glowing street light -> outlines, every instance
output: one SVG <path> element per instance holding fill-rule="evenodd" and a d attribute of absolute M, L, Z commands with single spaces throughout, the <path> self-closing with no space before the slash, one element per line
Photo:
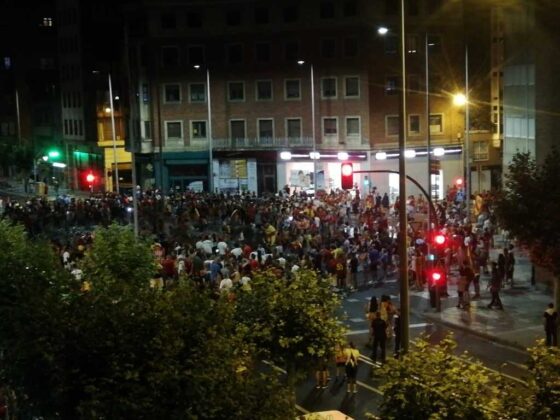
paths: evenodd
<path fill-rule="evenodd" d="M 467 104 L 467 100 L 466 96 L 462 93 L 458 93 L 454 95 L 453 96 L 453 104 L 456 106 L 464 106 Z"/>
<path fill-rule="evenodd" d="M 389 31 L 390 30 L 386 27 L 382 27 L 384 26 L 377 28 L 377 33 L 382 36 L 387 34 Z"/>

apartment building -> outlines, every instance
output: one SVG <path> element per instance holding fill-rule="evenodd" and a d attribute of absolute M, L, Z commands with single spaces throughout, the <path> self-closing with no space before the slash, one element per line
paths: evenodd
<path fill-rule="evenodd" d="M 274 192 L 286 185 L 296 188 L 337 188 L 340 182 L 340 157 L 353 162 L 355 169 L 397 169 L 398 109 L 400 81 L 398 1 L 370 2 L 363 0 L 282 2 L 264 1 L 144 1 L 125 9 L 126 25 L 129 29 L 130 69 L 138 99 L 132 112 L 140 124 L 139 169 L 146 184 L 207 189 L 211 179 L 215 189 Z M 469 63 L 470 109 L 471 170 L 482 173 L 480 162 L 499 161 L 499 148 L 493 147 L 490 120 L 490 14 L 471 31 L 463 13 L 463 2 L 408 1 L 406 32 L 407 80 L 408 172 L 427 185 L 427 137 L 429 132 L 433 148 L 438 148 L 439 171 L 432 177 L 436 194 L 443 195 L 444 188 L 464 173 L 465 109 L 453 106 L 453 95 L 465 91 L 465 56 L 466 32 L 477 36 Z M 359 188 L 377 188 L 396 193 L 398 184 L 393 176 L 355 176 Z M 426 48 L 428 52 L 429 114 L 426 110 Z M 388 30 L 382 36 L 377 29 L 382 26 Z M 485 181 L 484 190 L 494 186 Z"/>

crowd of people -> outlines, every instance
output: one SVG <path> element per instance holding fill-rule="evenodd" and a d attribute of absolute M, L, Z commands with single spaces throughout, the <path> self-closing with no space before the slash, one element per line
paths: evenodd
<path fill-rule="evenodd" d="M 387 194 L 380 194 L 374 189 L 366 194 L 355 191 L 318 192 L 316 196 L 292 192 L 287 188 L 274 195 L 259 198 L 254 194 L 215 194 L 174 190 L 165 195 L 159 190 L 137 191 L 139 231 L 143 235 L 153 235 L 153 254 L 159 263 L 159 270 L 152 282 L 153 287 L 170 287 L 183 275 L 202 285 L 232 296 L 251 287 L 251 278 L 257 270 L 272 270 L 280 277 L 293 275 L 303 268 L 314 270 L 333 279 L 333 289 L 345 293 L 367 285 L 382 282 L 398 263 L 398 201 L 392 203 Z M 426 232 L 428 204 L 423 197 L 410 196 L 407 201 L 408 226 L 407 239 L 410 285 L 419 290 L 434 287 L 425 273 L 437 263 L 450 275 L 452 269 L 458 268 L 459 308 L 468 309 L 470 299 L 469 287 L 473 283 L 475 299 L 480 297 L 480 274 L 488 272 L 490 251 L 495 225 L 491 210 L 491 196 L 484 196 L 474 223 L 466 218 L 464 201 L 459 193 L 450 189 L 446 198 L 436 203 L 436 211 L 430 214 L 431 228 L 443 233 L 448 239 L 442 249 L 434 249 Z M 31 235 L 49 235 L 60 253 L 62 263 L 80 281 L 82 274 L 76 262 L 82 257 L 93 241 L 91 233 L 94 226 L 133 223 L 132 197 L 107 193 L 82 199 L 63 196 L 51 201 L 44 198 L 35 198 L 22 202 L 3 199 L 0 209 L 3 218 L 23 224 Z M 379 303 L 373 298 L 366 311 L 371 328 L 371 344 L 375 360 L 385 361 L 386 342 L 394 336 L 396 356 L 399 351 L 399 313 L 388 296 L 382 296 Z M 498 290 L 508 281 L 513 284 L 514 257 L 511 249 L 507 249 L 491 266 L 492 305 L 502 308 Z M 357 349 L 341 345 L 345 355 L 344 365 L 350 379 L 353 374 L 348 364 L 357 366 Z M 324 369 L 318 372 L 318 387 L 324 386 Z M 441 292 L 444 297 L 448 290 L 444 282 Z M 355 384 L 349 383 L 349 392 L 355 390 Z M 341 354 L 336 363 L 342 364 Z"/>

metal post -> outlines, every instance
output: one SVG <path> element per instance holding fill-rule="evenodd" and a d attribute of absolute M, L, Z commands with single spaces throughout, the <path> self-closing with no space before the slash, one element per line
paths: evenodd
<path fill-rule="evenodd" d="M 111 74 L 109 71 L 108 75 L 109 97 L 110 101 L 111 117 L 111 123 L 113 142 L 113 154 L 115 169 L 115 186 L 113 186 L 113 190 L 120 194 L 119 181 L 118 162 L 117 158 L 116 135 L 114 113 L 113 94 L 112 89 L 112 85 Z"/>
<path fill-rule="evenodd" d="M 315 109 L 315 98 L 314 75 L 314 68 L 312 63 L 310 66 L 310 77 L 311 89 L 310 93 L 311 97 L 311 110 L 312 134 L 313 156 L 313 179 L 315 194 L 316 195 L 318 187 L 317 183 L 316 162 L 316 132 Z"/>
<path fill-rule="evenodd" d="M 429 86 L 429 43 L 428 34 L 426 31 L 425 36 L 425 101 L 426 123 L 427 153 L 427 163 L 428 169 L 427 188 L 430 200 L 432 196 L 432 191 L 431 178 L 432 174 L 431 169 L 431 144 L 430 121 L 430 109 Z M 430 206 L 428 206 L 427 215 L 427 237 L 429 237 L 431 230 L 431 217 L 437 215 L 431 215 Z M 430 252 L 430 241 L 427 241 L 428 255 Z"/>
<path fill-rule="evenodd" d="M 210 79 L 210 73 L 208 68 L 206 74 L 207 103 L 208 125 L 207 130 L 209 153 L 209 189 L 210 193 L 214 193 L 214 184 L 213 161 L 213 145 L 212 122 L 211 102 Z"/>
<path fill-rule="evenodd" d="M 19 101 L 19 93 L 16 87 L 15 93 L 15 97 L 16 113 L 17 121 L 18 139 L 18 143 L 21 145 L 22 140 L 21 129 L 20 106 Z"/>
<path fill-rule="evenodd" d="M 400 278 L 401 334 L 402 352 L 407 354 L 409 346 L 409 295 L 408 272 L 407 249 L 407 234 L 406 177 L 406 169 L 405 158 L 407 127 L 406 102 L 406 54 L 405 21 L 405 0 L 401 0 L 400 5 L 400 37 L 401 79 L 400 108 L 399 113 L 401 119 L 399 141 L 399 232 L 400 243 L 399 248 L 400 270 Z"/>
<path fill-rule="evenodd" d="M 470 101 L 469 94 L 469 73 L 468 50 L 468 43 L 465 46 L 465 96 L 466 100 L 465 109 L 465 151 L 464 149 L 465 157 L 465 172 L 464 176 L 465 190 L 466 212 L 469 224 L 471 220 L 471 208 L 470 193 L 471 189 L 470 180 L 470 138 L 469 134 L 470 130 L 469 101 Z"/>

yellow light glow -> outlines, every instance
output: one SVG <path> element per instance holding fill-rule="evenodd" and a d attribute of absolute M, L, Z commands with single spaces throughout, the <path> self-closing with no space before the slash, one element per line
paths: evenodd
<path fill-rule="evenodd" d="M 464 94 L 460 93 L 453 95 L 453 104 L 457 106 L 464 106 L 467 102 L 466 96 Z"/>
<path fill-rule="evenodd" d="M 106 107 L 105 109 L 105 113 L 111 113 L 111 108 L 110 107 Z"/>

